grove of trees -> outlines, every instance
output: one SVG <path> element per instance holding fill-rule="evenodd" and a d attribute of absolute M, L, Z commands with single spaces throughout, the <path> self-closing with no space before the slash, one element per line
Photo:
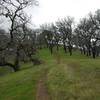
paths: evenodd
<path fill-rule="evenodd" d="M 30 19 L 25 12 L 24 9 L 31 5 L 35 5 L 37 1 L 33 0 L 0 0 L 0 17 L 4 17 L 3 18 L 8 20 L 10 25 L 9 31 L 8 33 L 1 29 L 0 32 L 0 66 L 8 66 L 12 68 L 15 72 L 19 70 L 20 68 L 20 61 L 26 62 L 27 61 L 32 61 L 34 65 L 35 64 L 39 64 L 41 62 L 36 58 L 31 57 L 36 54 L 36 48 L 34 46 L 36 34 L 33 30 L 27 27 L 30 21 Z"/>
<path fill-rule="evenodd" d="M 19 70 L 20 70 L 20 62 L 24 62 L 24 63 L 28 61 L 32 61 L 33 64 L 39 64 L 41 63 L 37 57 L 36 59 L 34 55 L 35 55 L 37 51 L 37 49 L 48 48 L 53 55 L 54 47 L 56 47 L 56 50 L 59 51 L 59 47 L 62 46 L 65 53 L 69 53 L 70 57 L 72 54 L 74 49 L 76 49 L 80 50 L 81 54 L 88 55 L 86 56 L 91 56 L 94 58 L 96 58 L 100 53 L 100 10 L 97 10 L 94 14 L 90 13 L 89 13 L 87 17 L 81 19 L 79 23 L 76 25 L 75 26 L 74 18 L 69 16 L 58 20 L 54 23 L 44 24 L 40 26 L 40 29 L 36 30 L 31 29 L 27 26 L 30 22 L 30 17 L 28 17 L 24 10 L 25 9 L 29 6 L 32 5 L 36 6 L 36 2 L 38 1 L 32 0 L 0 0 L 0 18 L 3 18 L 8 20 L 10 25 L 9 30 L 7 33 L 4 29 L 0 29 L 0 65 L 1 67 L 6 66 L 8 66 L 12 68 L 15 72 Z"/>
<path fill-rule="evenodd" d="M 56 45 L 57 48 L 57 52 L 59 50 L 59 46 L 63 46 L 64 52 L 67 53 L 68 51 L 71 57 L 73 49 L 77 49 L 81 51 L 81 55 L 82 54 L 89 56 L 92 56 L 94 58 L 98 56 L 99 56 L 100 52 L 99 53 L 100 49 L 100 10 L 98 10 L 94 13 L 96 14 L 89 13 L 87 17 L 81 19 L 79 23 L 76 25 L 75 26 L 74 18 L 69 16 L 65 18 L 60 19 L 54 23 L 45 24 L 41 25 L 40 29 L 41 31 L 39 35 L 38 35 L 39 37 L 41 34 L 40 41 L 42 36 L 42 39 L 44 42 L 41 44 L 39 45 L 44 45 L 45 43 L 50 50 L 52 55 L 53 51 L 53 49 Z"/>

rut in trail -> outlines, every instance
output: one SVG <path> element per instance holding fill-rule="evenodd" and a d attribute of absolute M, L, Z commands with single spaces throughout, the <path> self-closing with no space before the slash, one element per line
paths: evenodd
<path fill-rule="evenodd" d="M 43 80 L 39 80 L 37 84 L 37 91 L 36 96 L 36 100 L 50 100 L 48 94 L 48 92 L 47 91 Z"/>

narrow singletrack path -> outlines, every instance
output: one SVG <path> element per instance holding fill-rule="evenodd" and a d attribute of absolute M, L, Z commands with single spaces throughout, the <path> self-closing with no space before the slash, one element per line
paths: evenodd
<path fill-rule="evenodd" d="M 37 84 L 37 89 L 36 96 L 36 100 L 49 100 L 49 98 L 48 93 L 43 80 L 42 79 L 38 81 Z"/>

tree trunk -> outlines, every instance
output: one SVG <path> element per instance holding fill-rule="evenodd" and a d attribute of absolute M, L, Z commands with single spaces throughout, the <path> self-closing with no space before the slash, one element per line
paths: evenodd
<path fill-rule="evenodd" d="M 96 50 L 95 46 L 93 47 L 92 48 L 92 55 L 95 60 L 96 54 Z"/>
<path fill-rule="evenodd" d="M 57 42 L 57 51 L 59 51 L 59 44 Z"/>
<path fill-rule="evenodd" d="M 84 56 L 86 53 L 86 51 L 84 46 L 83 48 Z"/>
<path fill-rule="evenodd" d="M 53 47 L 51 43 L 49 47 L 51 54 L 53 53 Z"/>
<path fill-rule="evenodd" d="M 19 51 L 20 49 L 18 46 L 17 48 L 15 60 L 15 71 L 19 71 L 20 69 L 19 61 L 20 55 Z"/>
<path fill-rule="evenodd" d="M 71 57 L 72 53 L 72 46 L 70 44 L 68 47 L 70 55 Z"/>
<path fill-rule="evenodd" d="M 63 42 L 63 47 L 66 54 L 67 52 L 65 42 Z"/>
<path fill-rule="evenodd" d="M 83 53 L 83 49 L 81 47 L 80 51 L 82 55 Z"/>

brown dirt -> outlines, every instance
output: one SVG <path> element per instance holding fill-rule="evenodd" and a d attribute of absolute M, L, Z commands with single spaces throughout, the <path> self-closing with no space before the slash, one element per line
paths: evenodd
<path fill-rule="evenodd" d="M 49 100 L 49 98 L 45 85 L 43 80 L 39 80 L 37 84 L 37 91 L 36 96 L 36 100 Z"/>

